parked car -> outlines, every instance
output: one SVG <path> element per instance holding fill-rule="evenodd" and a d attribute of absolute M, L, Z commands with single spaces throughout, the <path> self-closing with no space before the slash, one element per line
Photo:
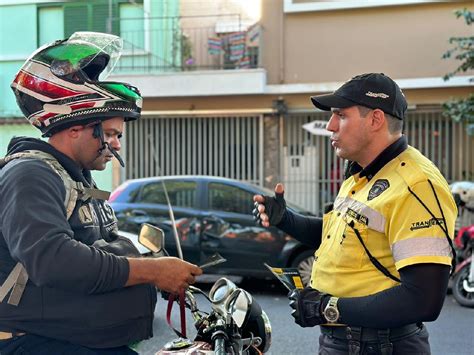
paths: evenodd
<path fill-rule="evenodd" d="M 128 180 L 113 191 L 109 200 L 115 211 L 120 230 L 137 234 L 142 223 L 150 223 L 163 229 L 165 233 L 165 244 L 169 254 L 177 256 L 177 252 L 164 186 L 172 207 L 183 253 L 185 260 L 199 265 L 205 261 L 207 257 L 218 251 L 228 261 L 209 269 L 208 273 L 260 278 L 272 278 L 264 263 L 278 267 L 295 267 L 299 269 L 305 283 L 309 281 L 314 256 L 314 251 L 297 241 L 289 235 L 274 227 L 267 228 L 256 225 L 252 215 L 254 194 L 274 195 L 272 191 L 240 181 L 225 178 L 205 176 L 168 176 Z M 288 203 L 289 208 L 300 214 L 311 215 L 308 211 Z"/>

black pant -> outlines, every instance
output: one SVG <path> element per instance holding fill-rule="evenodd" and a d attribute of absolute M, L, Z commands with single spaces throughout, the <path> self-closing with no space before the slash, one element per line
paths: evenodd
<path fill-rule="evenodd" d="M 137 354 L 136 352 L 125 346 L 111 349 L 92 349 L 62 341 L 34 335 L 28 334 L 22 336 L 18 336 L 7 340 L 0 340 L 0 355 L 58 355 L 62 354 L 67 355 L 130 355 Z"/>
<path fill-rule="evenodd" d="M 422 326 L 415 332 L 402 337 L 390 340 L 393 347 L 392 355 L 407 355 L 411 354 L 415 355 L 427 355 L 431 354 L 429 342 L 428 340 L 429 336 L 428 332 L 425 326 Z M 350 355 L 348 339 L 335 338 L 329 335 L 321 334 L 319 340 L 319 355 Z M 360 347 L 360 355 L 381 355 L 380 342 L 361 342 Z"/>

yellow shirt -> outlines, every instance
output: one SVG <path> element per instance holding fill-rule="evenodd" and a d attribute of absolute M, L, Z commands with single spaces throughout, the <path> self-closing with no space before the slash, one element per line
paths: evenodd
<path fill-rule="evenodd" d="M 358 173 L 345 180 L 334 203 L 334 209 L 323 217 L 322 243 L 314 255 L 316 259 L 313 267 L 311 285 L 318 290 L 339 297 L 367 296 L 395 286 L 399 283 L 384 275 L 373 265 L 353 229 L 356 228 L 370 253 L 393 275 L 399 278 L 398 270 L 406 266 L 421 263 L 434 263 L 451 265 L 451 249 L 445 233 L 437 222 L 409 190 L 409 188 L 416 194 L 446 230 L 452 239 L 454 235 L 454 226 L 457 215 L 457 208 L 447 183 L 434 164 L 413 147 L 409 147 L 386 164 L 369 180 Z M 436 196 L 431 187 L 429 181 L 433 184 Z"/>

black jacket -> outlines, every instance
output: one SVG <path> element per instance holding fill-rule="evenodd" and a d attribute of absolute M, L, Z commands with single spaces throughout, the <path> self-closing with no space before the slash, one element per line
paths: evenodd
<path fill-rule="evenodd" d="M 125 257 L 113 255 L 91 246 L 96 240 L 103 239 L 109 241 L 114 238 L 116 230 L 116 220 L 111 208 L 106 202 L 92 199 L 85 202 L 79 200 L 69 221 L 66 216 L 64 201 L 66 192 L 64 184 L 58 174 L 43 161 L 32 159 L 17 159 L 8 163 L 0 172 L 0 283 L 2 284 L 17 261 L 21 262 L 30 277 L 19 305 L 13 306 L 4 302 L 0 303 L 0 331 L 20 331 L 60 339 L 95 348 L 115 347 L 151 337 L 153 317 L 157 291 L 150 285 L 124 287 L 128 277 L 129 265 Z M 26 150 L 41 150 L 54 156 L 68 172 L 72 178 L 90 187 L 92 183 L 90 172 L 81 169 L 70 159 L 47 143 L 37 139 L 21 137 L 12 140 L 9 144 L 8 155 Z"/>

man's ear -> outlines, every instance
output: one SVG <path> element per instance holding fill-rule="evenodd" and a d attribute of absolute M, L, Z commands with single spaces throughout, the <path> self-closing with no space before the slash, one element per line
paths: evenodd
<path fill-rule="evenodd" d="M 66 129 L 67 135 L 72 138 L 78 138 L 81 132 L 84 128 L 83 126 L 79 125 L 75 126 L 73 126 Z"/>
<path fill-rule="evenodd" d="M 381 129 L 384 125 L 386 121 L 385 114 L 383 111 L 379 109 L 376 109 L 372 111 L 372 129 L 377 131 Z"/>

